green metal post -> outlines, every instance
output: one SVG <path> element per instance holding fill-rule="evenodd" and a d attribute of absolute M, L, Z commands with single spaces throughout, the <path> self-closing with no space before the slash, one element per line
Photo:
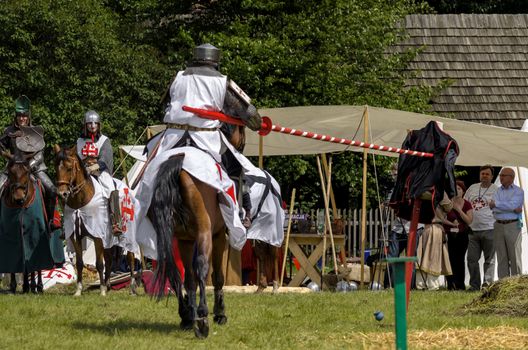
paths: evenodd
<path fill-rule="evenodd" d="M 395 285 L 394 292 L 395 318 L 396 348 L 398 350 L 407 350 L 407 305 L 406 286 L 405 269 L 406 263 L 413 263 L 417 261 L 417 257 L 399 257 L 397 258 L 387 258 L 387 264 L 394 264 L 394 281 Z"/>

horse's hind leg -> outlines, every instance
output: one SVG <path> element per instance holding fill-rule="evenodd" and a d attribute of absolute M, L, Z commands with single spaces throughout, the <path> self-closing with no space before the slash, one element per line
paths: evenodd
<path fill-rule="evenodd" d="M 180 328 L 183 330 L 192 330 L 196 316 L 196 286 L 194 273 L 192 265 L 194 250 L 194 241 L 189 241 L 179 240 L 178 245 L 181 258 L 184 264 L 185 272 L 184 283 L 186 294 L 184 297 L 182 292 L 178 295 L 179 301 L 179 314 L 181 319 Z"/>
<path fill-rule="evenodd" d="M 137 294 L 137 287 L 135 275 L 135 260 L 134 253 L 130 252 L 127 252 L 127 261 L 129 265 L 130 273 L 130 295 L 136 296 Z"/>
<path fill-rule="evenodd" d="M 197 250 L 193 265 L 196 275 L 200 292 L 196 323 L 194 328 L 195 334 L 198 338 L 206 338 L 209 332 L 208 315 L 209 312 L 207 304 L 205 287 L 209 266 L 209 258 L 211 255 L 212 246 L 211 233 L 210 231 L 199 231 L 196 243 L 197 245 Z"/>
<path fill-rule="evenodd" d="M 224 277 L 222 267 L 223 257 L 226 241 L 225 233 L 223 231 L 216 234 L 213 239 L 212 260 L 212 281 L 214 288 L 214 306 L 213 310 L 214 316 L 213 321 L 222 326 L 227 322 L 227 318 L 225 314 L 225 307 L 223 290 L 224 282 Z"/>

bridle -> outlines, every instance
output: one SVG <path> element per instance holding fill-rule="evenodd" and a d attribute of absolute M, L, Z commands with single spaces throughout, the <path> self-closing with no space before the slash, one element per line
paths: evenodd
<path fill-rule="evenodd" d="M 23 188 L 25 194 L 22 201 L 21 202 L 23 205 L 28 200 L 29 192 L 29 188 L 31 179 L 29 177 L 29 173 L 30 171 L 28 166 L 26 166 L 27 162 L 28 161 L 18 160 L 16 161 L 12 161 L 12 165 L 11 166 L 17 165 L 21 165 L 25 167 L 28 173 L 28 180 L 25 185 L 21 184 L 20 182 L 10 183 L 9 184 L 9 195 L 11 196 L 11 200 L 14 204 L 15 202 L 12 197 L 14 193 L 17 189 Z"/>
<path fill-rule="evenodd" d="M 77 175 L 76 177 L 78 171 L 81 171 L 78 159 L 77 158 L 72 156 L 68 156 L 67 158 L 74 164 L 72 168 L 72 174 L 69 180 L 70 181 L 57 181 L 57 186 L 66 185 L 67 185 L 71 195 L 75 196 L 76 195 L 80 192 L 85 185 L 86 184 L 86 180 L 84 177 L 82 182 L 76 185 L 73 184 L 76 180 Z"/>

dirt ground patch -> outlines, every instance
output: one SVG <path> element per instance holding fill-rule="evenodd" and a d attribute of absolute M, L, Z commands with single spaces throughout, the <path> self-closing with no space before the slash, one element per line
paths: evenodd
<path fill-rule="evenodd" d="M 473 329 L 455 329 L 449 328 L 436 331 L 427 330 L 419 331 L 410 331 L 408 334 L 408 345 L 410 349 L 477 349 L 481 350 L 494 349 L 526 349 L 528 346 L 528 331 L 512 327 L 505 327 L 504 326 L 491 328 L 478 327 Z M 395 349 L 395 336 L 393 332 L 386 332 L 384 333 L 363 333 L 355 334 L 353 338 L 362 337 L 363 339 L 364 349 Z"/>

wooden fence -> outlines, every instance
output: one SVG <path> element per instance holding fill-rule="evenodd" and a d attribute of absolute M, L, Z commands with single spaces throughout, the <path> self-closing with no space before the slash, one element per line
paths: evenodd
<path fill-rule="evenodd" d="M 366 231 L 365 250 L 380 248 L 388 239 L 388 235 L 394 219 L 394 214 L 392 210 L 375 208 L 367 210 L 366 221 Z M 344 231 L 346 243 L 346 252 L 348 257 L 359 257 L 361 250 L 361 209 L 337 209 L 337 218 L 343 218 L 345 226 Z M 298 231 L 300 224 L 296 225 L 296 219 L 307 220 L 311 222 L 310 232 L 316 234 L 317 228 L 317 213 L 319 212 L 320 217 L 324 218 L 324 209 L 313 209 L 308 213 L 298 212 L 294 214 L 293 221 L 292 232 Z M 334 217 L 331 209 L 330 211 L 331 221 Z M 287 219 L 285 225 L 287 225 Z"/>

